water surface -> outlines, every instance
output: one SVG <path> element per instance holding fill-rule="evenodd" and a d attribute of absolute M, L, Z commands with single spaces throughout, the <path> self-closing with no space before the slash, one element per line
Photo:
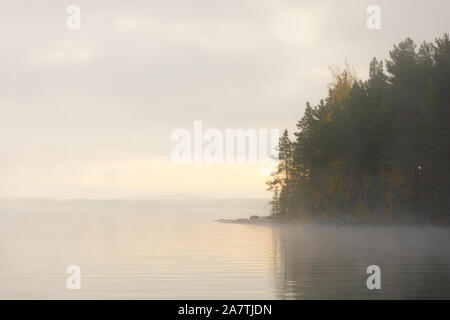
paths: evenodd
<path fill-rule="evenodd" d="M 264 204 L 236 202 L 232 204 L 223 201 L 198 204 L 187 201 L 156 205 L 123 203 L 96 204 L 88 203 L 24 206 L 3 206 L 0 210 L 0 298 L 5 299 L 272 299 L 385 299 L 450 298 L 450 229 L 434 227 L 355 227 L 333 226 L 261 226 L 215 223 L 214 219 L 247 217 L 253 214 L 264 214 Z M 382 273 L 382 290 L 370 292 L 366 286 L 366 267 L 373 264 L 380 266 Z M 66 285 L 66 267 L 74 264 L 80 266 L 82 275 L 82 290 L 67 290 Z"/>

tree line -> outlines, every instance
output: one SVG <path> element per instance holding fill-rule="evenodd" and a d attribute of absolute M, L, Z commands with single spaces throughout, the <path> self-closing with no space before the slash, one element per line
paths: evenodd
<path fill-rule="evenodd" d="M 449 221 L 450 151 L 449 113 L 450 103 L 450 42 L 448 33 L 432 42 L 423 42 L 419 47 L 409 38 L 394 46 L 385 63 L 374 58 L 370 63 L 369 76 L 365 82 L 357 78 L 354 71 L 347 65 L 343 71 L 334 70 L 327 97 L 314 107 L 307 103 L 305 111 L 291 139 L 287 129 L 278 141 L 278 168 L 267 183 L 268 189 L 273 191 L 271 209 L 273 216 L 332 220 L 337 219 L 357 219 L 367 221 L 403 221 L 423 223 Z"/>

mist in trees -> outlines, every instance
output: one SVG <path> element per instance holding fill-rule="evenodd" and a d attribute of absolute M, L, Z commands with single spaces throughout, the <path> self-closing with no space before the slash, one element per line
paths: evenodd
<path fill-rule="evenodd" d="M 446 34 L 432 43 L 423 42 L 419 47 L 409 38 L 394 47 L 385 63 L 374 58 L 370 63 L 369 78 L 365 81 L 359 80 L 348 65 L 343 71 L 334 70 L 328 96 L 315 107 L 307 103 L 304 115 L 297 124 L 298 129 L 291 140 L 286 130 L 279 142 L 279 167 L 267 183 L 269 190 L 273 190 L 272 214 L 276 216 L 327 219 L 348 219 L 379 222 L 400 221 L 423 223 L 433 222 L 438 223 L 450 222 L 449 202 L 450 150 L 449 114 L 450 102 L 450 37 Z"/>

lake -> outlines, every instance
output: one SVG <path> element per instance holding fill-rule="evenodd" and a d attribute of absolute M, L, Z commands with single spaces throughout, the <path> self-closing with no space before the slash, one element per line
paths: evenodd
<path fill-rule="evenodd" d="M 367 227 L 300 225 L 273 225 L 265 226 L 216 223 L 215 218 L 245 218 L 255 214 L 266 215 L 265 202 L 261 200 L 162 200 L 156 201 L 5 201 L 0 205 L 0 299 L 412 299 L 425 298 L 450 299 L 450 229 L 442 227 Z M 66 267 L 77 264 L 81 269 L 81 290 L 69 290 L 66 286 Z M 381 290 L 368 290 L 366 268 L 370 265 L 378 265 L 381 269 Z"/>

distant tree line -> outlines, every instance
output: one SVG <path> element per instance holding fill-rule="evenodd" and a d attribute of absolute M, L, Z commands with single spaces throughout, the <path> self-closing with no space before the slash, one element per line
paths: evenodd
<path fill-rule="evenodd" d="M 450 37 L 446 34 L 432 43 L 423 42 L 419 47 L 409 38 L 394 47 L 385 63 L 374 58 L 370 64 L 369 78 L 365 81 L 359 80 L 348 66 L 342 71 L 333 71 L 334 80 L 329 87 L 328 96 L 313 108 L 308 102 L 303 117 L 297 124 L 298 130 L 291 140 L 286 129 L 279 141 L 279 166 L 267 183 L 268 189 L 274 191 L 271 207 L 274 216 L 332 219 L 346 218 L 379 221 L 414 221 L 420 223 L 448 221 L 450 216 L 450 133 L 449 129 L 450 89 Z"/>

